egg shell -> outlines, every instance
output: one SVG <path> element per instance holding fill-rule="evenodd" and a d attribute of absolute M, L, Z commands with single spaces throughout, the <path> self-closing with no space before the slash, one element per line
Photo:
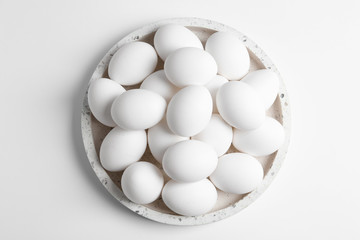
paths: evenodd
<path fill-rule="evenodd" d="M 186 183 L 179 183 L 172 180 L 166 183 L 163 189 L 162 194 L 162 198 L 167 207 L 176 213 L 186 216 L 196 216 L 204 214 L 210 211 L 214 207 L 217 200 L 217 193 L 216 189 L 212 183 L 208 179 L 204 179 L 198 182 Z"/>
<path fill-rule="evenodd" d="M 203 45 L 197 36 L 191 31 L 185 27 L 180 25 L 174 24 L 169 24 L 159 28 L 156 32 L 154 38 L 154 45 L 157 52 L 161 59 L 165 61 L 169 54 L 173 52 L 178 49 L 186 47 L 193 47 L 203 49 Z"/>
<path fill-rule="evenodd" d="M 165 113 L 166 107 L 166 103 L 165 99 L 158 94 L 148 90 L 144 89 L 133 89 L 125 92 L 115 99 L 112 106 L 111 110 L 111 114 L 114 121 L 117 125 L 124 129 L 136 130 L 145 129 L 149 128 L 157 124 L 163 117 Z"/>
<path fill-rule="evenodd" d="M 213 148 L 209 145 L 203 142 L 195 140 L 186 140 L 177 143 L 171 146 L 165 151 L 162 162 L 163 168 L 166 174 L 171 178 L 178 182 L 191 182 L 198 181 L 207 177 L 215 170 L 218 161 L 217 154 Z"/>
<path fill-rule="evenodd" d="M 111 113 L 111 107 L 114 100 L 121 94 L 126 91 L 121 85 L 116 82 L 109 79 L 104 78 L 100 78 L 91 82 L 88 92 L 88 101 L 90 109 L 95 118 L 100 122 L 105 125 L 111 127 L 115 127 L 116 125 L 112 118 Z"/>
<path fill-rule="evenodd" d="M 284 142 L 285 134 L 283 126 L 276 120 L 267 116 L 264 122 L 258 129 L 247 131 L 243 131 L 235 129 L 234 132 L 233 143 L 234 147 L 240 151 L 247 153 L 254 156 L 265 156 L 271 154 L 279 149 Z"/>
<path fill-rule="evenodd" d="M 121 187 L 123 192 L 128 199 L 135 203 L 140 204 L 147 204 L 152 202 L 159 198 L 164 184 L 164 179 L 162 174 L 160 170 L 154 165 L 148 162 L 135 162 L 125 169 L 121 179 Z"/>
<path fill-rule="evenodd" d="M 178 142 L 186 140 L 189 140 L 189 137 L 185 137 L 179 136 L 175 134 L 168 128 L 167 124 L 166 119 L 164 119 L 156 125 L 148 129 L 148 140 L 149 148 L 153 156 L 158 162 L 162 163 L 162 159 L 164 154 L 168 147 Z"/>
<path fill-rule="evenodd" d="M 209 92 L 205 87 L 201 86 L 189 86 L 182 89 L 173 96 L 168 105 L 166 116 L 167 122 L 170 130 L 176 134 L 182 136 L 187 137 L 195 135 L 202 131 L 206 126 L 210 120 L 212 113 L 212 101 L 211 96 Z"/>
<path fill-rule="evenodd" d="M 216 75 L 213 79 L 208 82 L 205 86 L 209 91 L 212 97 L 213 103 L 213 113 L 218 113 L 218 111 L 216 103 L 216 95 L 219 88 L 224 84 L 228 82 L 228 80 L 222 76 L 220 75 Z"/>
<path fill-rule="evenodd" d="M 207 41 L 205 46 L 205 50 L 213 56 L 216 61 L 218 68 L 218 73 L 223 76 L 229 80 L 239 80 L 248 73 L 250 66 L 250 58 L 247 49 L 240 39 L 236 36 L 228 32 L 216 32 L 209 37 Z"/>
<path fill-rule="evenodd" d="M 110 61 L 108 69 L 108 73 L 111 79 L 125 86 L 137 84 L 141 82 L 150 74 L 155 70 L 158 60 L 158 58 L 155 50 L 150 44 L 143 42 L 132 42 L 124 45 L 114 54 Z"/>
<path fill-rule="evenodd" d="M 215 61 L 213 57 L 207 52 L 198 48 L 188 47 L 179 49 L 169 55 L 165 62 L 164 67 L 165 73 L 168 79 L 175 85 L 180 88 L 191 85 L 205 85 L 216 75 L 217 71 L 217 66 Z"/>
<path fill-rule="evenodd" d="M 244 194 L 252 191 L 256 189 L 262 181 L 264 173 L 263 169 L 261 165 L 258 160 L 251 156 L 247 154 L 241 153 L 231 153 L 222 156 L 219 159 L 218 165 L 216 169 L 210 177 L 210 179 L 216 187 L 225 192 L 229 193 L 240 194 Z"/>
<path fill-rule="evenodd" d="M 143 130 L 124 130 L 119 127 L 115 127 L 107 134 L 102 143 L 100 149 L 100 161 L 102 165 L 106 170 L 114 172 L 121 171 L 131 164 L 139 160 L 143 155 L 146 149 L 147 143 L 146 132 Z"/>
<path fill-rule="evenodd" d="M 245 83 L 237 81 L 230 81 L 230 82 L 223 84 L 220 88 L 217 93 L 216 101 L 219 113 L 226 122 L 232 126 L 239 129 L 247 130 L 251 130 L 256 128 L 260 126 L 263 122 L 265 118 L 265 111 L 262 100 L 256 91 L 251 87 Z"/>
<path fill-rule="evenodd" d="M 262 69 L 250 73 L 245 76 L 241 81 L 248 84 L 256 90 L 259 94 L 263 101 L 266 110 L 270 108 L 274 102 L 277 96 L 279 89 L 279 80 L 278 75 L 274 72 L 268 69 Z"/>
<path fill-rule="evenodd" d="M 221 117 L 219 114 L 213 114 L 210 121 L 204 130 L 203 130 L 198 134 L 192 137 L 192 139 L 198 140 L 206 143 L 213 147 L 213 148 L 217 153 L 217 157 L 221 156 L 227 152 L 231 144 L 233 137 L 233 132 L 232 127 L 225 122 Z"/>
<path fill-rule="evenodd" d="M 180 89 L 171 83 L 167 78 L 165 74 L 164 70 L 160 70 L 153 73 L 146 78 L 142 83 L 140 87 L 142 89 L 146 89 L 154 92 L 160 95 L 168 102 L 170 101 L 170 100 Z"/>

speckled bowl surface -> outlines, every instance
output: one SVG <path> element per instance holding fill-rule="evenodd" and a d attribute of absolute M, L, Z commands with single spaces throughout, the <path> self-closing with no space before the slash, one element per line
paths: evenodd
<path fill-rule="evenodd" d="M 267 68 L 277 73 L 281 79 L 279 93 L 275 102 L 271 108 L 267 111 L 267 115 L 276 119 L 281 123 L 285 129 L 285 142 L 279 150 L 269 156 L 257 158 L 263 166 L 265 175 L 263 181 L 255 190 L 250 193 L 242 195 L 230 194 L 218 190 L 218 199 L 216 205 L 211 212 L 200 216 L 188 217 L 178 215 L 168 209 L 161 198 L 150 204 L 144 205 L 136 204 L 128 200 L 121 190 L 121 180 L 122 172 L 109 172 L 103 169 L 98 158 L 100 146 L 104 138 L 111 128 L 105 126 L 98 122 L 92 115 L 88 106 L 87 93 L 84 98 L 82 112 L 81 121 L 83 140 L 88 159 L 95 173 L 105 188 L 122 204 L 136 213 L 142 216 L 152 220 L 168 224 L 179 225 L 196 225 L 205 224 L 221 220 L 238 212 L 246 207 L 257 199 L 266 189 L 270 184 L 279 170 L 284 159 L 288 148 L 290 131 L 290 116 L 288 98 L 284 84 L 275 66 L 263 51 L 252 41 L 244 35 L 236 30 L 222 24 L 209 20 L 194 18 L 176 18 L 161 21 L 145 26 L 133 32 L 126 36 L 113 46 L 100 62 L 96 68 L 90 80 L 89 84 L 96 79 L 103 77 L 108 77 L 107 68 L 111 58 L 114 54 L 123 44 L 134 41 L 144 41 L 153 45 L 153 35 L 160 26 L 172 23 L 183 25 L 187 27 L 195 33 L 204 44 L 211 34 L 217 31 L 227 31 L 232 33 L 238 37 L 248 49 L 251 59 L 251 64 L 250 71 Z M 162 167 L 152 156 L 148 148 L 141 160 L 152 162 L 160 168 Z M 157 69 L 163 69 L 163 61 L 159 58 Z M 228 152 L 237 152 L 235 148 L 231 147 Z M 127 87 L 127 89 L 138 88 L 139 85 Z"/>

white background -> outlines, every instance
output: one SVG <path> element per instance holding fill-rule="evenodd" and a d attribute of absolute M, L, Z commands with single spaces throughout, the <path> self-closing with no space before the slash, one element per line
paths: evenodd
<path fill-rule="evenodd" d="M 106 1 L 20 1 L 0 0 L 0 164 L 0 239 L 221 239 L 360 239 L 360 170 L 360 106 L 359 64 L 360 60 L 360 21 L 358 1 L 235 1 L 184 0 L 180 1 L 140 0 Z M 111 46 L 128 33 L 146 24 L 159 20 L 173 17 L 196 17 L 212 19 L 236 28 L 258 43 L 276 64 L 286 83 L 289 93 L 292 112 L 292 135 L 290 149 L 282 169 L 271 186 L 255 203 L 236 215 L 216 223 L 194 227 L 176 227 L 157 223 L 138 216 L 122 206 L 103 188 L 89 165 L 82 144 L 80 125 L 80 110 L 87 83 L 96 65 Z"/>

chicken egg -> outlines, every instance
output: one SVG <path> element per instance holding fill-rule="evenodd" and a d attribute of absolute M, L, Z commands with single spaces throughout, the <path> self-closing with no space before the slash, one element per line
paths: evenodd
<path fill-rule="evenodd" d="M 268 69 L 262 69 L 249 73 L 240 81 L 248 84 L 255 89 L 262 99 L 266 110 L 269 109 L 274 102 L 277 96 L 279 89 L 279 80 L 278 75 L 274 72 Z"/>
<path fill-rule="evenodd" d="M 214 207 L 217 200 L 217 193 L 216 189 L 212 183 L 208 179 L 204 179 L 198 182 L 184 183 L 179 183 L 173 180 L 171 180 L 165 184 L 162 193 L 162 198 L 167 207 L 168 207 L 173 211 L 178 214 L 186 216 L 196 216 L 204 214 L 210 211 Z"/>
<path fill-rule="evenodd" d="M 224 84 L 228 82 L 228 80 L 222 76 L 221 75 L 217 75 L 209 81 L 205 86 L 209 91 L 212 97 L 213 103 L 213 113 L 218 113 L 218 110 L 216 104 L 216 95 L 219 88 Z"/>
<path fill-rule="evenodd" d="M 284 129 L 282 125 L 276 120 L 270 117 L 266 117 L 264 122 L 259 128 L 252 130 L 247 131 L 235 129 L 234 132 L 233 144 L 236 149 L 254 156 L 265 156 L 271 154 L 279 149 L 284 141 L 285 135 Z"/>
<path fill-rule="evenodd" d="M 148 140 L 149 148 L 153 156 L 157 161 L 161 163 L 163 158 L 163 156 L 168 147 L 178 142 L 186 140 L 189 140 L 189 137 L 185 137 L 179 136 L 175 134 L 169 129 L 165 117 L 163 120 L 156 125 L 148 129 Z"/>
<path fill-rule="evenodd" d="M 207 52 L 201 49 L 197 48 L 189 47 L 181 48 L 170 54 L 166 60 L 164 66 L 165 73 L 168 79 L 175 85 L 180 88 L 191 85 L 205 85 L 216 75 L 217 71 L 217 66 L 215 61 L 213 57 Z"/>
<path fill-rule="evenodd" d="M 115 127 L 116 125 L 112 118 L 111 113 L 111 107 L 114 100 L 120 95 L 126 91 L 121 85 L 116 82 L 109 79 L 103 78 L 95 80 L 90 84 L 88 92 L 88 101 L 90 109 L 92 113 L 98 121 L 107 126 L 111 127 Z"/>
<path fill-rule="evenodd" d="M 189 86 L 184 88 L 177 92 L 171 100 L 168 105 L 166 116 L 167 122 L 170 130 L 176 134 L 182 136 L 187 137 L 195 135 L 202 131 L 206 126 L 210 120 L 212 113 L 212 99 L 208 89 L 202 86 Z"/>
<path fill-rule="evenodd" d="M 239 38 L 232 34 L 228 32 L 216 32 L 209 37 L 207 41 L 205 46 L 205 50 L 211 54 L 214 58 L 217 64 L 218 68 L 218 73 L 223 76 L 229 80 L 239 80 L 248 73 L 250 66 L 250 58 L 247 49 L 243 44 Z"/>
<path fill-rule="evenodd" d="M 216 101 L 219 113 L 226 122 L 232 126 L 236 128 L 246 130 L 250 130 L 254 129 L 258 127 L 263 123 L 265 116 L 265 111 L 262 100 L 255 90 L 247 84 L 240 81 L 230 81 L 230 82 L 223 84 L 220 88 L 217 93 Z"/>
<path fill-rule="evenodd" d="M 158 58 L 155 50 L 150 44 L 143 42 L 132 42 L 124 45 L 120 47 L 118 51 L 114 54 L 110 61 L 108 69 L 108 73 L 111 79 L 125 86 L 137 84 L 141 82 L 150 74 L 155 70 L 158 60 Z"/>
<path fill-rule="evenodd" d="M 143 130 L 124 130 L 119 127 L 115 127 L 107 134 L 102 143 L 100 149 L 100 161 L 102 165 L 106 170 L 114 172 L 121 171 L 131 164 L 139 160 L 143 155 L 146 149 L 147 143 L 146 132 Z"/>
<path fill-rule="evenodd" d="M 158 94 L 148 90 L 144 89 L 133 89 L 125 92 L 115 99 L 112 105 L 111 112 L 112 117 L 115 123 L 122 128 L 127 129 L 135 130 L 146 129 L 151 127 L 157 124 L 163 117 L 165 113 L 166 107 L 166 103 L 165 99 Z"/>
<path fill-rule="evenodd" d="M 186 140 L 177 143 L 167 148 L 164 154 L 162 163 L 165 173 L 171 178 L 178 182 L 191 182 L 198 181 L 207 177 L 215 170 L 218 161 L 217 154 L 213 148 L 206 143 L 200 141 L 194 140 Z"/>
<path fill-rule="evenodd" d="M 124 172 L 121 179 L 121 187 L 126 197 L 133 202 L 140 204 L 148 204 L 158 199 L 161 194 L 162 189 L 164 184 L 164 179 L 162 174 L 160 170 L 154 165 L 148 162 L 136 162 L 127 167 Z"/>
<path fill-rule="evenodd" d="M 167 24 L 169 25 L 161 26 L 156 32 L 154 38 L 154 44 L 155 48 L 161 59 L 165 61 L 169 54 L 173 52 L 178 49 L 186 47 L 193 47 L 203 49 L 203 46 L 199 39 L 192 31 L 185 27 L 180 25 L 172 24 Z"/>
<path fill-rule="evenodd" d="M 170 100 L 180 89 L 171 83 L 167 78 L 165 74 L 164 70 L 160 70 L 153 73 L 146 78 L 142 83 L 140 87 L 140 89 L 146 89 L 154 92 L 158 94 L 164 98 L 168 103 Z"/>
<path fill-rule="evenodd" d="M 263 169 L 261 165 L 258 160 L 251 156 L 247 154 L 241 153 L 230 153 L 223 156 L 219 158 L 218 165 L 216 169 L 210 177 L 210 179 L 216 187 L 225 192 L 229 193 L 240 194 L 244 194 L 253 191 L 262 181 L 264 173 Z"/>
<path fill-rule="evenodd" d="M 213 147 L 216 152 L 218 157 L 221 156 L 227 152 L 231 144 L 233 137 L 233 132 L 232 127 L 225 122 L 221 117 L 219 114 L 213 114 L 206 128 L 196 135 L 191 138 L 197 140 L 202 141 L 208 144 Z"/>

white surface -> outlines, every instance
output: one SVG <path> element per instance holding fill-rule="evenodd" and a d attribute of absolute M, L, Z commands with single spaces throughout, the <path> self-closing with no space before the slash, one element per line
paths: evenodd
<path fill-rule="evenodd" d="M 1 172 L 0 177 L 0 239 L 100 239 L 159 239 L 242 238 L 249 239 L 360 239 L 360 231 L 358 227 L 360 209 L 359 174 L 360 164 L 358 150 L 360 129 L 358 57 L 360 52 L 360 20 L 357 1 L 298 1 L 250 1 L 242 3 L 238 1 L 132 1 L 127 3 L 123 1 L 2 1 L 0 3 L 0 102 L 1 106 L 0 145 Z M 112 45 L 128 33 L 146 24 L 165 18 L 191 16 L 212 19 L 234 27 L 251 38 L 272 58 L 286 82 L 292 106 L 292 140 L 287 158 L 277 178 L 260 198 L 246 209 L 236 215 L 213 224 L 193 227 L 178 227 L 155 223 L 134 214 L 119 203 L 103 188 L 88 163 L 82 144 L 80 129 L 80 111 L 85 90 L 95 66 Z"/>

